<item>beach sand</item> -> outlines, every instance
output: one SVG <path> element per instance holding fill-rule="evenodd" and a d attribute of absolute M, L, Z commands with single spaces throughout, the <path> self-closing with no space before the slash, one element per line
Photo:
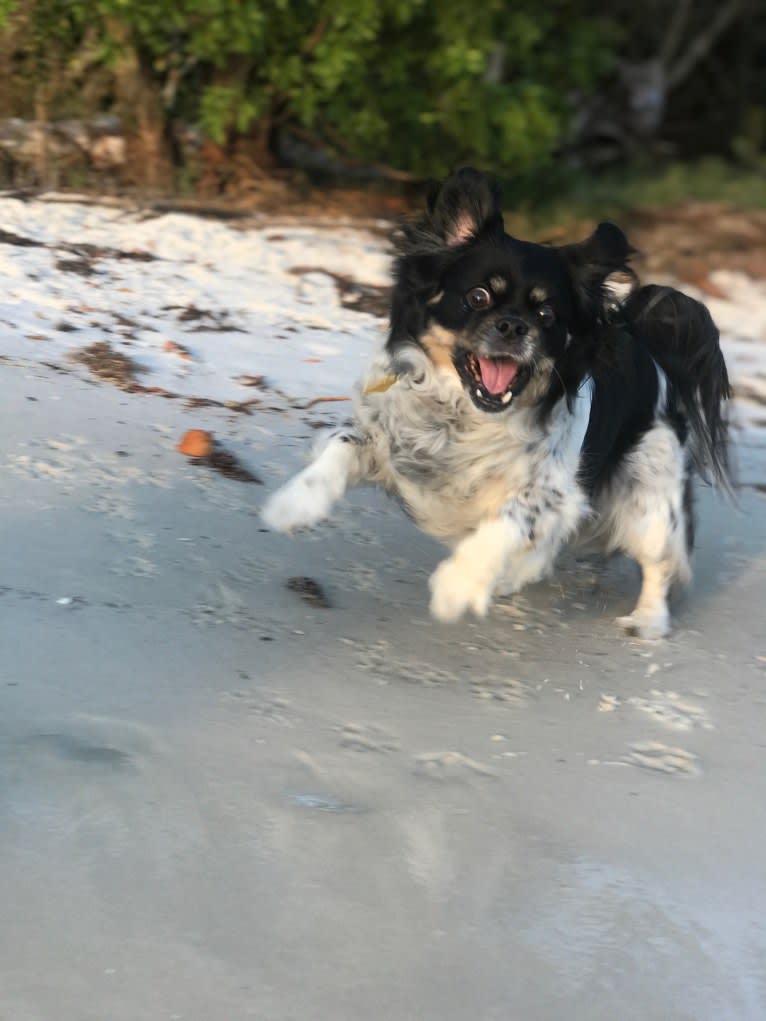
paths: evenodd
<path fill-rule="evenodd" d="M 236 1021 L 378 1021 L 760 1021 L 766 1014 L 766 767 L 766 417 L 762 404 L 766 295 L 761 284 L 721 272 L 732 301 L 711 300 L 740 389 L 738 451 L 743 487 L 737 511 L 702 488 L 695 584 L 678 604 L 673 636 L 655 644 L 624 638 L 612 620 L 630 610 L 639 584 L 633 564 L 567 554 L 555 579 L 495 605 L 486 619 L 441 626 L 427 616 L 427 578 L 443 553 L 379 493 L 354 492 L 326 526 L 293 539 L 267 532 L 258 518 L 264 496 L 301 465 L 318 426 L 343 419 L 346 394 L 385 324 L 342 304 L 334 272 L 378 289 L 387 284 L 387 253 L 382 240 L 365 232 L 269 227 L 241 231 L 182 215 L 145 219 L 95 207 L 1 200 L 0 228 L 36 244 L 0 243 L 0 437 L 0 621 L 0 1017 L 9 1021 Z M 231 478 L 176 451 L 190 428 L 204 429 L 256 479 Z M 103 341 L 145 369 L 117 387 L 71 354 Z M 132 256 L 70 250 L 86 243 Z"/>

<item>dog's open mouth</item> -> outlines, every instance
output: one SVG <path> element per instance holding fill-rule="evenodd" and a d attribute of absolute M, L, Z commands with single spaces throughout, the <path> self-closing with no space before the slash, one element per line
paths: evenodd
<path fill-rule="evenodd" d="M 454 362 L 459 375 L 474 404 L 482 410 L 496 412 L 505 410 L 511 406 L 514 398 L 519 395 L 530 379 L 531 369 L 509 358 L 488 358 L 479 356 L 469 352 L 462 352 L 455 357 Z"/>

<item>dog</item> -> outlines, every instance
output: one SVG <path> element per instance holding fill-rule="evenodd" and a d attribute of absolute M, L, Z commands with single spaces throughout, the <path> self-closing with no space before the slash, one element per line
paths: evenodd
<path fill-rule="evenodd" d="M 484 174 L 467 167 L 448 178 L 430 197 L 424 217 L 402 227 L 398 242 L 389 336 L 356 393 L 352 426 L 330 433 L 308 467 L 269 498 L 261 514 L 270 527 L 283 532 L 313 526 L 326 517 L 350 485 L 377 484 L 396 497 L 419 528 L 452 548 L 430 578 L 430 611 L 439 621 L 455 621 L 468 611 L 485 616 L 494 595 L 506 595 L 549 575 L 562 545 L 585 535 L 607 552 L 622 552 L 639 562 L 643 583 L 635 610 L 617 622 L 631 635 L 654 640 L 669 633 L 668 597 L 672 585 L 688 583 L 694 534 L 693 481 L 697 474 L 730 491 L 727 407 L 730 389 L 716 326 L 705 306 L 670 287 L 641 286 L 629 262 L 635 253 L 619 227 L 603 222 L 587 240 L 558 247 L 521 241 L 505 233 L 499 188 Z"/>

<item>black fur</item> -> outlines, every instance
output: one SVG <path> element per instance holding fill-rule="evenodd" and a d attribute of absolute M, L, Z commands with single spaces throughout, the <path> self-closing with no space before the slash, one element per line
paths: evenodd
<path fill-rule="evenodd" d="M 620 463 L 655 421 L 659 390 L 658 365 L 667 378 L 666 404 L 662 411 L 683 444 L 688 436 L 696 471 L 730 491 L 727 419 L 723 410 L 731 391 L 715 325 L 706 307 L 670 287 L 639 286 L 629 263 L 634 252 L 620 228 L 603 222 L 586 241 L 557 248 L 521 241 L 504 232 L 499 191 L 485 176 L 467 167 L 451 177 L 430 198 L 425 216 L 401 229 L 388 348 L 395 363 L 398 349 L 419 341 L 432 323 L 452 331 L 467 351 L 521 359 L 521 340 L 500 338 L 493 331 L 496 318 L 511 314 L 529 325 L 525 341 L 532 363 L 547 357 L 554 363 L 548 387 L 538 401 L 542 421 L 562 397 L 571 402 L 588 376 L 594 385 L 591 417 L 583 449 L 581 481 L 590 493 L 607 483 Z M 506 290 L 494 297 L 494 309 L 477 314 L 465 305 L 468 290 L 495 277 L 504 279 Z M 545 291 L 555 311 L 554 325 L 541 329 L 528 295 L 537 287 Z M 611 295 L 607 282 L 616 275 L 630 285 L 628 297 L 619 305 Z"/>
<path fill-rule="evenodd" d="M 603 342 L 608 351 L 608 357 L 595 360 L 590 367 L 594 383 L 591 415 L 582 451 L 580 480 L 590 496 L 609 481 L 625 456 L 638 442 L 654 422 L 659 385 L 654 362 L 646 348 L 637 343 L 627 328 L 613 324 L 607 331 Z"/>
<path fill-rule="evenodd" d="M 702 304 L 670 287 L 651 285 L 636 290 L 626 302 L 624 313 L 638 340 L 650 353 L 668 377 L 681 415 L 687 419 L 691 437 L 690 445 L 696 468 L 703 477 L 711 477 L 726 490 L 731 490 L 727 417 L 724 412 L 725 404 L 731 394 L 727 370 L 719 342 L 719 332 L 707 308 Z"/>

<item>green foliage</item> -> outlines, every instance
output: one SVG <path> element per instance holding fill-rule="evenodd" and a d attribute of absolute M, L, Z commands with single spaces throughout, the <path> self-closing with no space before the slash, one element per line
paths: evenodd
<path fill-rule="evenodd" d="M 523 172 L 544 162 L 566 130 L 571 91 L 590 91 L 612 63 L 613 32 L 608 23 L 587 16 L 587 0 L 554 0 L 544 5 L 534 0 L 440 0 L 439 4 L 418 0 L 0 0 L 0 22 L 22 12 L 27 20 L 27 34 L 64 58 L 74 57 L 86 38 L 97 41 L 97 61 L 109 68 L 130 53 L 151 82 L 168 118 L 177 111 L 198 122 L 206 136 L 218 142 L 253 132 L 263 134 L 276 124 L 291 124 L 332 146 L 340 156 L 381 162 L 420 174 L 440 174 L 457 163 L 470 160 L 501 171 Z"/>
<path fill-rule="evenodd" d="M 709 157 L 695 162 L 673 162 L 661 167 L 635 166 L 612 171 L 596 176 L 586 172 L 563 172 L 553 167 L 535 177 L 508 182 L 504 192 L 510 204 L 523 220 L 524 228 L 545 236 L 545 230 L 578 223 L 583 220 L 612 219 L 620 223 L 632 210 L 674 207 L 689 202 L 720 202 L 739 210 L 766 209 L 766 179 L 762 168 L 737 167 L 720 158 Z"/>

